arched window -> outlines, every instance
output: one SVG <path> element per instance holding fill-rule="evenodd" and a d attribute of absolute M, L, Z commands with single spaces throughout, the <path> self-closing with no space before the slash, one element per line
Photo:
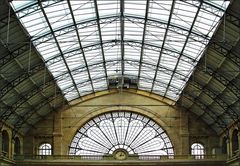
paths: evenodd
<path fill-rule="evenodd" d="M 237 151 L 239 146 L 238 139 L 238 131 L 239 130 L 235 129 L 232 134 L 232 154 L 235 155 Z"/>
<path fill-rule="evenodd" d="M 227 154 L 227 137 L 223 137 L 222 142 L 222 154 Z"/>
<path fill-rule="evenodd" d="M 124 111 L 119 111 L 117 112 L 105 113 L 90 120 L 78 130 L 71 143 L 69 153 L 71 155 L 82 155 L 80 156 L 89 155 L 96 155 L 101 156 L 109 154 L 115 155 L 119 151 L 126 153 L 130 155 L 133 154 L 137 155 L 141 158 L 144 159 L 145 156 L 161 156 L 165 155 L 166 156 L 173 157 L 174 153 L 172 144 L 167 134 L 157 123 L 145 116 L 135 113 Z"/>
<path fill-rule="evenodd" d="M 193 143 L 191 146 L 191 155 L 194 155 L 195 157 L 195 159 L 203 159 L 204 157 L 204 146 L 202 144 L 198 143 Z"/>
<path fill-rule="evenodd" d="M 41 155 L 51 155 L 52 153 L 52 148 L 51 144 L 47 143 L 44 143 L 40 145 L 38 151 L 40 156 Z"/>
<path fill-rule="evenodd" d="M 20 141 L 18 137 L 15 137 L 14 141 L 15 139 L 14 149 L 14 153 L 15 155 L 19 155 L 20 153 L 21 146 L 20 145 Z"/>
<path fill-rule="evenodd" d="M 7 131 L 5 130 L 3 130 L 2 135 L 3 140 L 2 141 L 2 149 L 3 155 L 7 157 L 9 152 L 9 136 Z"/>

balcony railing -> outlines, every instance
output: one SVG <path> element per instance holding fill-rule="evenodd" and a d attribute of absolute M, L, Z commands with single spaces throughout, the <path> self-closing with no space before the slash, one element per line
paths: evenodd
<path fill-rule="evenodd" d="M 72 155 L 17 155 L 13 158 L 18 161 L 31 160 L 74 160 L 72 161 L 81 160 L 92 160 L 90 161 L 97 160 L 117 160 L 111 155 L 106 155 L 102 156 L 92 155 L 76 156 Z M 161 160 L 165 161 L 172 160 L 201 160 L 226 161 L 227 158 L 226 155 L 204 155 L 200 158 L 197 157 L 192 155 L 178 155 L 172 156 L 146 155 L 142 156 L 134 155 L 130 155 L 124 160 L 146 160 L 144 161 Z"/>

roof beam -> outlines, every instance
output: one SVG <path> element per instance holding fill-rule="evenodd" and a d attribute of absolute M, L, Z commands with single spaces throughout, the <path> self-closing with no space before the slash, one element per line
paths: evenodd
<path fill-rule="evenodd" d="M 124 50 L 125 52 L 124 43 L 124 18 L 125 20 L 124 15 L 124 8 L 125 10 L 124 4 L 124 0 L 120 0 L 120 25 L 121 37 L 120 41 L 121 47 L 121 76 L 123 77 L 124 75 L 125 66 L 124 63 L 124 53 L 125 55 Z M 123 82 L 123 78 L 122 79 L 122 84 Z"/>
<path fill-rule="evenodd" d="M 175 4 L 175 0 L 173 0 L 172 3 L 169 16 L 166 30 L 164 35 L 162 44 L 161 48 L 164 48 L 165 43 L 166 41 L 167 35 L 171 21 L 172 16 Z M 157 65 L 154 76 L 152 83 L 151 91 L 152 93 L 155 83 L 155 82 L 157 75 L 161 59 L 163 53 L 163 49 L 160 51 L 160 52 L 158 60 Z"/>
<path fill-rule="evenodd" d="M 91 78 L 90 73 L 88 66 L 88 64 L 86 58 L 81 42 L 80 37 L 78 32 L 78 28 L 76 23 L 75 16 L 74 16 L 70 1 L 71 0 L 67 0 L 68 4 L 72 19 L 74 24 L 75 30 L 77 37 L 79 46 L 82 52 L 82 54 L 84 61 L 87 71 L 88 75 L 88 78 L 91 84 L 91 87 L 94 93 L 94 88 L 93 83 Z M 74 86 L 76 86 L 78 92 L 79 92 L 78 88 L 76 84 L 76 82 Z M 66 65 L 68 66 L 67 63 Z M 73 80 L 75 83 L 74 79 Z M 80 95 L 79 97 L 81 97 Z M 70 72 L 71 74 L 71 71 Z"/>
<path fill-rule="evenodd" d="M 199 5 L 193 21 L 192 22 L 192 23 L 187 36 L 181 52 L 179 56 L 176 64 L 174 68 L 173 73 L 171 76 L 170 80 L 167 87 L 166 88 L 165 92 L 163 96 L 167 96 L 166 95 L 169 89 L 169 87 L 172 81 L 176 71 L 179 63 L 181 59 L 181 58 L 183 55 L 183 53 L 188 42 L 189 38 L 192 33 L 191 34 L 194 25 L 195 23 L 201 8 L 203 1 L 202 2 L 201 0 Z"/>
<path fill-rule="evenodd" d="M 108 78 L 106 64 L 105 56 L 103 46 L 102 34 L 100 24 L 100 19 L 99 15 L 98 8 L 97 0 L 94 0 L 95 11 L 97 19 L 96 18 L 98 28 L 98 32 L 100 41 L 101 50 L 103 62 L 103 64 L 106 80 L 106 84 L 108 84 L 107 79 Z M 108 88 L 109 90 L 109 87 Z"/>
<path fill-rule="evenodd" d="M 140 55 L 139 67 L 138 72 L 138 85 L 139 83 L 141 73 L 142 63 L 144 52 L 144 46 L 145 40 L 146 30 L 148 18 L 149 8 L 149 4 L 150 0 L 147 0 L 146 4 L 145 15 L 144 27 L 143 32 L 142 41 L 142 45 Z"/>
<path fill-rule="evenodd" d="M 176 24 L 170 22 L 169 24 L 162 20 L 155 20 L 151 18 L 148 18 L 148 20 L 146 23 L 148 25 L 153 25 L 160 28 L 167 28 L 178 33 L 180 33 L 177 31 L 181 31 L 184 33 L 188 32 L 189 29 L 188 29 L 183 26 Z M 129 21 L 135 23 L 139 24 L 143 24 L 143 22 L 145 22 L 145 19 L 146 18 L 133 15 L 130 15 L 124 14 L 124 18 Z M 92 25 L 96 25 L 97 23 L 97 18 L 93 18 L 88 20 L 80 22 L 76 22 L 76 25 L 78 26 L 78 30 L 80 28 L 83 28 Z M 113 22 L 114 21 L 120 20 L 119 16 L 117 15 L 111 15 L 109 16 L 104 16 L 100 18 L 99 18 L 101 22 L 101 23 L 105 23 L 108 24 Z M 54 30 L 54 33 L 59 33 L 64 34 L 74 30 L 72 27 L 75 25 L 73 24 L 69 24 L 67 25 L 66 25 L 61 28 Z M 192 32 L 192 34 L 202 39 L 208 40 L 210 39 L 209 37 L 198 32 L 193 29 Z M 51 31 L 45 33 L 44 34 L 34 38 L 31 40 L 34 42 L 37 40 L 39 40 L 45 37 L 48 37 L 47 39 L 49 40 L 49 35 L 51 35 Z M 48 40 L 46 40 L 42 41 L 39 43 L 44 42 Z M 194 40 L 194 38 L 191 39 Z"/>
<path fill-rule="evenodd" d="M 79 97 L 81 97 L 80 93 L 74 79 L 72 75 L 71 70 L 70 70 L 65 58 L 63 53 L 58 42 L 54 32 L 49 21 L 45 12 L 43 8 L 42 3 L 40 0 L 38 0 L 38 3 L 43 14 L 48 25 L 48 27 L 49 27 L 53 37 L 57 46 L 61 56 L 67 69 L 73 84 L 73 85 L 77 92 Z"/>

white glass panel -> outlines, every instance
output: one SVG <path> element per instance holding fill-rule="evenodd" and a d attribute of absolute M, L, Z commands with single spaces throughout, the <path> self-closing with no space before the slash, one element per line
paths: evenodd
<path fill-rule="evenodd" d="M 157 65 L 158 60 L 159 58 L 159 54 L 161 54 L 157 51 L 152 50 L 148 49 L 144 49 L 143 60 L 145 62 L 150 64 Z"/>
<path fill-rule="evenodd" d="M 91 18 L 96 18 L 95 10 L 94 6 L 94 2 L 92 1 L 86 0 L 76 1 L 72 0 L 74 1 L 70 1 L 72 8 L 75 18 L 76 22 L 81 22 L 79 21 L 87 20 Z"/>
<path fill-rule="evenodd" d="M 166 29 L 160 27 L 154 26 L 152 26 L 148 25 L 146 30 L 145 41 L 145 42 L 150 43 L 157 46 L 161 47 L 163 42 L 164 35 L 166 31 Z"/>
<path fill-rule="evenodd" d="M 94 88 L 95 91 L 106 90 L 107 88 L 107 83 L 106 85 L 107 82 L 105 78 L 100 78 L 102 79 L 93 80 L 93 84 Z"/>
<path fill-rule="evenodd" d="M 129 21 L 125 21 L 125 28 L 124 39 L 127 40 L 137 40 L 135 41 L 141 42 L 143 33 L 143 29 L 144 25 L 142 24 L 133 23 Z"/>
<path fill-rule="evenodd" d="M 129 0 L 125 1 L 125 13 L 128 14 L 132 15 L 136 15 L 136 14 L 141 16 L 144 17 L 146 12 L 146 1 L 132 1 Z"/>
<path fill-rule="evenodd" d="M 141 49 L 140 47 L 136 47 L 125 45 L 124 49 L 125 49 L 124 53 L 125 51 L 124 58 L 129 60 L 130 60 L 130 59 L 135 61 L 139 61 L 140 59 L 140 55 Z"/>
<path fill-rule="evenodd" d="M 192 5 L 186 4 L 185 2 L 177 1 L 177 2 L 174 7 L 173 13 L 171 21 L 172 23 L 177 24 L 183 26 L 187 28 L 190 28 L 192 24 L 192 22 L 195 16 L 197 11 L 197 7 L 196 7 Z"/>
<path fill-rule="evenodd" d="M 137 76 L 138 72 L 138 66 L 140 65 L 136 64 L 135 64 L 130 61 L 125 61 L 124 66 L 126 68 L 124 72 L 126 75 L 135 76 Z"/>
<path fill-rule="evenodd" d="M 62 52 L 67 52 L 68 50 L 77 49 L 77 48 L 80 49 L 79 46 L 79 44 L 76 33 L 75 31 L 71 31 L 71 32 L 61 35 L 57 36 L 57 40 L 59 44 L 59 45 L 61 48 Z"/>
<path fill-rule="evenodd" d="M 106 1 L 102 0 L 98 0 L 100 1 L 97 1 L 98 6 L 99 14 L 100 17 L 112 15 L 117 15 L 119 13 L 120 9 L 120 5 L 119 2 L 121 1 L 115 0 L 110 0 Z"/>
<path fill-rule="evenodd" d="M 16 10 L 18 10 L 24 7 L 29 5 L 31 3 L 36 1 L 32 0 L 20 0 L 22 1 L 16 0 L 14 0 L 11 2 L 15 9 Z"/>
<path fill-rule="evenodd" d="M 126 112 L 114 112 L 110 113 L 104 114 L 94 118 L 94 122 L 91 120 L 89 121 L 77 132 L 70 145 L 69 155 L 78 155 L 82 156 L 87 155 L 94 155 L 115 154 L 113 153 L 120 149 L 125 149 L 128 154 L 145 155 L 174 155 L 173 147 L 170 140 L 163 130 L 162 130 L 160 126 L 154 122 L 149 120 L 149 118 L 134 113 Z M 164 134 L 166 135 L 163 138 L 162 135 Z M 168 151 L 164 149 L 168 147 Z M 81 149 L 81 152 L 78 150 Z M 151 125 L 148 124 L 151 123 Z"/>
<path fill-rule="evenodd" d="M 168 21 L 171 7 L 172 3 L 172 1 L 150 1 L 149 8 L 149 16 L 147 17 L 151 18 L 165 21 L 164 22 Z"/>
<path fill-rule="evenodd" d="M 72 24 L 73 23 L 71 18 L 70 9 L 69 11 L 67 1 L 63 1 L 59 3 L 57 3 L 48 7 L 44 8 L 44 10 L 47 16 L 53 30 L 60 27 L 64 26 L 68 24 Z"/>
<path fill-rule="evenodd" d="M 95 43 L 99 43 L 98 27 L 95 25 L 91 26 L 90 26 L 83 28 L 79 29 L 78 31 L 81 41 L 81 43 L 83 47 L 87 45 L 89 45 Z"/>
<path fill-rule="evenodd" d="M 94 1 L 84 0 L 79 1 L 70 1 L 80 37 L 80 43 L 78 40 L 69 7 L 67 1 L 46 1 L 42 2 L 42 6 L 47 18 L 45 18 L 39 6 L 33 5 L 33 1 L 11 2 L 14 7 L 17 15 L 30 35 L 35 46 L 46 62 L 49 69 L 58 82 L 61 89 L 67 87 L 67 90 L 63 90 L 66 98 L 70 101 L 79 95 L 69 82 L 73 81 L 77 84 L 82 95 L 94 92 L 91 86 L 90 78 L 93 80 L 94 91 L 107 89 L 107 84 L 105 72 L 103 65 L 103 54 L 105 58 L 107 71 L 107 76 L 119 76 L 122 72 L 121 55 L 121 33 L 120 18 L 115 16 L 120 16 L 120 1 L 115 0 L 105 1 L 97 1 L 98 12 L 100 17 L 100 31 L 97 26 L 95 6 Z M 139 65 L 142 65 L 140 73 L 139 89 L 150 91 L 177 100 L 185 84 L 201 56 L 204 49 L 215 30 L 223 13 L 219 8 L 225 10 L 230 2 L 218 1 L 203 1 L 201 5 L 199 1 L 175 1 L 174 8 L 170 22 L 168 22 L 173 1 L 149 1 L 148 20 L 145 22 L 146 6 L 146 1 L 136 1 L 126 0 L 124 5 L 125 9 L 123 14 L 126 16 L 124 20 L 124 74 L 129 75 L 138 76 L 139 72 Z M 48 26 L 47 20 L 48 18 L 58 42 L 60 49 L 57 46 Z M 73 76 L 74 81 L 68 77 L 64 80 L 68 72 L 63 59 L 64 58 Z M 142 42 L 143 36 L 144 22 L 146 23 L 145 38 Z M 99 33 L 101 30 L 103 43 L 100 43 Z M 155 83 L 152 83 L 155 75 L 157 69 L 157 75 Z M 86 66 L 89 66 L 90 77 L 88 74 Z M 142 54 L 142 64 L 138 63 Z M 156 67 L 160 56 L 160 63 L 158 68 Z M 25 6 L 30 7 L 16 11 Z M 164 40 L 165 41 L 164 48 L 161 48 Z M 198 7 L 201 7 L 197 16 Z M 86 59 L 87 63 L 83 59 L 84 54 Z M 83 45 L 82 51 L 79 44 Z M 140 53 L 143 46 L 143 54 Z M 164 38 L 166 31 L 168 35 Z M 192 32 L 189 32 L 192 26 Z M 196 16 L 194 25 L 193 21 Z M 169 30 L 165 31 L 168 26 Z M 189 36 L 188 40 L 185 38 Z M 91 22 L 85 22 L 91 20 Z M 103 47 L 103 53 L 101 47 Z"/>
<path fill-rule="evenodd" d="M 33 13 L 22 18 L 21 20 L 31 36 L 33 36 L 44 33 L 47 31 L 50 31 L 49 27 L 48 27 L 45 19 L 41 11 L 37 11 Z"/>
<path fill-rule="evenodd" d="M 105 47 L 104 50 L 105 60 L 107 61 L 112 60 L 121 59 L 120 45 L 116 45 L 116 46 Z"/>
<path fill-rule="evenodd" d="M 85 68 L 85 63 L 83 59 L 82 55 L 73 55 L 75 56 L 70 56 L 72 57 L 65 58 L 67 63 L 70 70 L 73 70 L 79 68 L 80 71 L 84 66 Z"/>

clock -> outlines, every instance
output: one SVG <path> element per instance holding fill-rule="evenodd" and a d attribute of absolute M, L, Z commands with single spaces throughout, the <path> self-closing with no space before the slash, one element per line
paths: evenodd
<path fill-rule="evenodd" d="M 115 150 L 113 154 L 115 159 L 118 160 L 123 160 L 127 159 L 128 155 L 127 151 L 124 149 L 119 149 Z"/>

